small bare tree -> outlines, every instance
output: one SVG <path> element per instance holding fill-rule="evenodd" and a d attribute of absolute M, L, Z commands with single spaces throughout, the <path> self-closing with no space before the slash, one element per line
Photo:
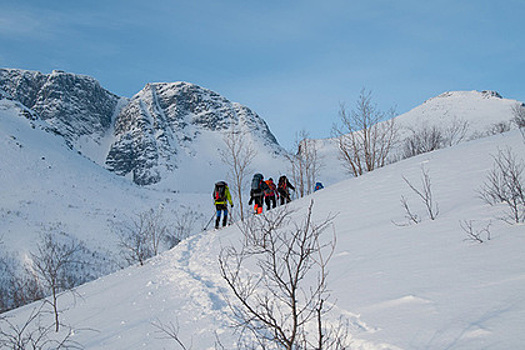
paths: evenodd
<path fill-rule="evenodd" d="M 460 226 L 467 235 L 466 240 L 472 241 L 480 243 L 484 243 L 483 234 L 486 238 L 486 240 L 491 240 L 491 235 L 490 231 L 491 221 L 484 227 L 480 229 L 476 229 L 473 220 L 464 220 L 460 222 Z"/>
<path fill-rule="evenodd" d="M 31 253 L 31 267 L 43 285 L 50 295 L 50 300 L 46 300 L 52 307 L 55 320 L 55 331 L 58 332 L 60 326 L 59 317 L 60 311 L 58 305 L 59 292 L 66 290 L 71 289 L 75 286 L 76 276 L 74 276 L 74 265 L 82 263 L 77 260 L 82 249 L 80 242 L 66 237 L 59 238 L 56 234 L 46 233 L 42 236 L 42 240 L 37 245 L 37 249 L 36 253 Z"/>
<path fill-rule="evenodd" d="M 326 241 L 321 238 L 322 233 L 332 224 L 333 216 L 316 225 L 312 219 L 313 201 L 302 224 L 293 225 L 290 220 L 291 212 L 284 207 L 253 218 L 240 227 L 243 235 L 243 241 L 240 248 L 231 246 L 222 249 L 219 259 L 221 274 L 235 297 L 227 301 L 232 311 L 235 324 L 240 332 L 239 342 L 241 347 L 249 349 L 345 349 L 343 338 L 326 323 L 325 316 L 330 311 L 329 296 L 327 284 L 327 265 L 334 250 L 336 240 Z M 247 266 L 258 267 L 259 272 L 249 272 Z M 246 337 L 246 333 L 251 333 L 252 338 Z"/>
<path fill-rule="evenodd" d="M 50 335 L 53 333 L 54 323 L 48 325 L 43 323 L 43 313 L 44 315 L 43 304 L 42 306 L 33 309 L 26 321 L 21 324 L 17 324 L 11 321 L 9 317 L 5 316 L 0 316 L 0 348 L 4 349 L 23 350 L 48 350 L 52 349 L 57 350 L 61 349 L 66 350 L 71 349 L 84 349 L 79 343 L 71 339 L 73 332 L 70 330 L 63 332 L 63 336 L 58 338 Z"/>
<path fill-rule="evenodd" d="M 512 108 L 513 118 L 512 120 L 520 130 L 522 134 L 522 135 L 525 139 L 525 104 L 523 103 L 516 103 Z"/>
<path fill-rule="evenodd" d="M 405 182 L 412 190 L 422 200 L 424 204 L 428 214 L 431 220 L 435 220 L 439 213 L 439 208 L 437 202 L 435 202 L 433 194 L 431 187 L 431 181 L 429 173 L 427 169 L 423 166 L 421 166 L 421 188 L 416 187 L 403 175 L 403 179 Z"/>
<path fill-rule="evenodd" d="M 167 248 L 170 249 L 177 245 L 180 241 L 187 238 L 194 232 L 196 224 L 203 219 L 203 215 L 190 208 L 187 208 L 181 205 L 181 208 L 175 212 L 173 221 L 172 230 L 165 234 L 165 239 L 164 239 L 167 245 Z"/>
<path fill-rule="evenodd" d="M 342 126 L 334 126 L 333 133 L 338 140 L 340 155 L 346 168 L 355 176 L 359 176 L 365 173 L 384 166 L 388 160 L 388 156 L 393 147 L 397 137 L 397 129 L 394 118 L 396 111 L 392 108 L 386 113 L 379 110 L 374 103 L 373 105 L 371 91 L 370 93 L 363 88 L 353 110 L 347 111 L 343 103 L 340 108 L 340 118 Z"/>
<path fill-rule="evenodd" d="M 152 322 L 152 324 L 163 336 L 176 342 L 177 345 L 183 350 L 191 350 L 192 346 L 187 347 L 181 338 L 178 323 L 176 325 L 172 322 L 166 324 L 161 322 L 157 320 L 156 322 Z"/>
<path fill-rule="evenodd" d="M 465 140 L 469 126 L 468 122 L 458 118 L 454 118 L 448 126 L 424 123 L 416 127 L 409 127 L 407 128 L 410 133 L 410 135 L 406 137 L 402 143 L 402 157 L 407 158 L 439 149 L 455 145 Z"/>
<path fill-rule="evenodd" d="M 0 254 L 0 313 L 19 307 L 44 298 L 44 292 L 35 275 L 27 271 L 13 254 L 4 253 Z"/>
<path fill-rule="evenodd" d="M 142 267 L 146 260 L 158 254 L 161 250 L 161 243 L 170 240 L 167 237 L 171 236 L 169 229 L 164 217 L 162 210 L 155 210 L 151 209 L 135 215 L 137 216 L 129 222 L 113 226 L 119 238 L 119 245 L 121 249 L 121 253 L 126 261 L 130 264 L 138 262 Z"/>
<path fill-rule="evenodd" d="M 407 219 L 407 223 L 405 224 L 399 224 L 392 220 L 392 224 L 393 223 L 397 226 L 407 226 L 413 224 L 417 224 L 421 222 L 420 216 L 414 213 L 413 213 L 409 206 L 408 201 L 404 196 L 401 196 L 401 197 L 400 201 L 405 211 L 405 218 Z"/>
<path fill-rule="evenodd" d="M 490 205 L 494 205 L 502 203 L 506 204 L 509 212 L 500 219 L 510 223 L 516 223 L 525 222 L 525 182 L 524 175 L 525 165 L 522 160 L 519 160 L 510 147 L 504 150 L 499 150 L 497 155 L 493 157 L 494 161 L 493 169 L 489 171 L 485 182 L 478 192 L 481 198 Z"/>
<path fill-rule="evenodd" d="M 224 138 L 224 141 L 226 145 L 226 150 L 220 153 L 222 162 L 228 166 L 229 166 L 230 170 L 228 177 L 228 181 L 230 181 L 232 190 L 237 200 L 240 214 L 240 219 L 244 221 L 244 203 L 242 195 L 244 189 L 247 185 L 251 171 L 250 166 L 257 154 L 256 150 L 247 137 L 239 130 L 232 128 Z"/>
<path fill-rule="evenodd" d="M 309 134 L 304 130 L 296 135 L 294 150 L 286 155 L 291 167 L 292 180 L 295 185 L 296 190 L 300 197 L 310 194 L 313 192 L 315 182 L 323 166 L 322 162 L 317 152 L 317 147 L 315 141 L 309 138 Z"/>

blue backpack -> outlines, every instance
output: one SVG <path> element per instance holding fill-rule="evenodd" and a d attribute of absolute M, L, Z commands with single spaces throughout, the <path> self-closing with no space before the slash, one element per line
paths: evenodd
<path fill-rule="evenodd" d="M 253 191 L 257 191 L 261 189 L 261 184 L 264 178 L 262 174 L 258 173 L 255 173 L 252 179 L 251 188 Z"/>

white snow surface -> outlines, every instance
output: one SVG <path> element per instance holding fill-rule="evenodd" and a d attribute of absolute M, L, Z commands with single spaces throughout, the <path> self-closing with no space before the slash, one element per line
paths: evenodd
<path fill-rule="evenodd" d="M 334 312 L 348 317 L 351 322 L 352 349 L 520 349 L 525 343 L 525 252 L 525 226 L 510 225 L 495 219 L 505 208 L 487 206 L 475 195 L 492 163 L 491 155 L 509 145 L 519 154 L 524 155 L 525 145 L 518 131 L 489 137 L 413 158 L 383 168 L 356 179 L 347 180 L 289 204 L 297 210 L 296 219 L 301 220 L 310 201 L 314 200 L 314 220 L 320 220 L 330 214 L 337 214 L 334 223 L 337 245 L 335 255 L 329 266 L 329 285 L 336 304 Z M 194 349 L 213 349 L 216 333 L 227 348 L 234 348 L 235 339 L 229 328 L 229 311 L 225 299 L 229 294 L 218 270 L 218 255 L 222 247 L 240 239 L 240 233 L 235 225 L 219 231 L 203 232 L 184 241 L 172 250 L 152 259 L 144 267 L 134 266 L 77 288 L 81 297 L 74 300 L 68 293 L 60 300 L 65 310 L 61 320 L 77 329 L 73 338 L 88 349 L 159 349 L 175 347 L 175 343 L 158 332 L 153 323 L 178 323 L 180 338 Z M 402 175 L 418 184 L 422 164 L 429 171 L 440 214 L 434 221 L 428 219 L 422 207 L 403 181 Z M 492 239 L 481 244 L 468 241 L 459 224 L 460 220 L 472 220 L 483 227 L 491 221 Z M 398 201 L 404 194 L 424 220 L 419 225 L 399 226 L 392 223 L 404 223 L 404 212 Z M 35 304 L 8 313 L 21 322 Z"/>
<path fill-rule="evenodd" d="M 34 248 L 39 235 L 50 227 L 59 227 L 65 232 L 73 235 L 87 243 L 90 248 L 101 249 L 113 254 L 116 248 L 117 237 L 112 228 L 115 223 L 132 220 L 139 213 L 149 209 L 162 207 L 168 213 L 184 205 L 200 212 L 212 211 L 211 194 L 178 194 L 138 187 L 126 179 L 115 175 L 68 147 L 62 138 L 40 130 L 47 125 L 39 120 L 31 121 L 20 115 L 20 111 L 25 108 L 18 103 L 5 99 L 0 101 L 0 160 L 0 179 L 2 186 L 0 193 L 0 236 L 8 250 L 17 252 L 23 255 Z"/>
<path fill-rule="evenodd" d="M 525 161 L 525 143 L 518 130 L 475 140 L 392 164 L 360 177 L 339 182 L 303 199 L 293 201 L 289 206 L 295 210 L 294 221 L 303 220 L 309 201 L 314 200 L 314 220 L 322 220 L 331 214 L 336 214 L 333 227 L 337 239 L 336 252 L 329 265 L 329 286 L 335 306 L 330 319 L 343 315 L 350 320 L 351 349 L 521 349 L 525 342 L 525 226 L 508 224 L 496 218 L 505 210 L 504 206 L 489 206 L 479 199 L 477 193 L 493 163 L 492 155 L 509 146 Z M 175 342 L 165 337 L 153 324 L 178 324 L 180 339 L 193 349 L 213 349 L 217 335 L 227 349 L 235 349 L 236 336 L 232 334 L 226 301 L 230 294 L 219 273 L 218 258 L 221 248 L 242 239 L 238 227 L 234 225 L 221 230 L 196 233 L 171 250 L 148 261 L 145 266 L 133 266 L 76 288 L 77 296 L 67 293 L 60 297 L 61 320 L 75 329 L 73 339 L 88 349 L 160 349 L 177 348 Z M 192 203 L 203 211 L 212 208 L 209 193 L 175 193 L 137 187 L 125 179 L 111 174 L 90 160 L 67 148 L 62 139 L 39 130 L 41 123 L 20 117 L 20 105 L 12 101 L 1 100 L 0 157 L 0 227 L 5 245 L 26 252 L 34 246 L 36 227 L 60 223 L 67 230 L 77 233 L 92 246 L 113 250 L 116 242 L 110 231 L 111 222 L 142 210 L 161 205 L 171 210 Z M 436 220 L 429 220 L 422 204 L 401 178 L 406 177 L 417 186 L 420 182 L 421 166 L 428 170 L 440 212 Z M 481 244 L 469 241 L 460 226 L 461 220 L 472 220 L 477 229 L 490 224 L 491 239 Z M 407 198 L 413 211 L 423 218 L 420 224 L 402 226 L 406 221 L 400 201 L 401 195 Z M 22 324 L 38 302 L 7 313 L 12 322 Z M 325 172 L 337 174 L 340 165 L 326 157 Z"/>

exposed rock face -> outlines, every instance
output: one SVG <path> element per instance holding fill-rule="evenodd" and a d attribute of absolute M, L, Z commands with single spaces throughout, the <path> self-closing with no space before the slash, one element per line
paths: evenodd
<path fill-rule="evenodd" d="M 148 84 L 143 90 L 134 96 L 126 107 L 122 109 L 115 122 L 115 142 L 110 149 L 106 162 L 108 168 L 120 175 L 133 174 L 133 181 L 142 186 L 160 181 L 162 170 L 172 171 L 177 168 L 177 154 L 188 149 L 188 145 L 196 141 L 205 130 L 224 134 L 233 127 L 246 131 L 256 138 L 266 146 L 272 148 L 277 152 L 278 143 L 265 122 L 248 108 L 232 102 L 214 92 L 195 85 L 183 82 Z"/>
<path fill-rule="evenodd" d="M 102 136 L 110 129 L 119 97 L 102 88 L 96 80 L 90 77 L 57 71 L 53 71 L 50 75 L 37 72 L 13 69 L 0 69 L 0 87 L 8 95 L 36 113 L 59 133 L 63 135 L 73 146 L 80 136 L 88 135 L 94 138 Z"/>
<path fill-rule="evenodd" d="M 186 82 L 149 84 L 130 100 L 119 97 L 102 88 L 96 80 L 90 77 L 57 71 L 50 74 L 16 69 L 0 69 L 0 88 L 1 98 L 9 98 L 19 102 L 29 109 L 33 118 L 40 118 L 47 124 L 46 130 L 62 135 L 71 147 L 80 151 L 85 140 L 100 146 L 103 137 L 107 137 L 105 148 L 101 146 L 94 154 L 100 164 L 104 162 L 107 169 L 124 176 L 130 174 L 134 182 L 140 185 L 156 184 L 165 176 L 178 168 L 181 156 L 192 158 L 204 156 L 218 158 L 219 148 L 224 146 L 222 141 L 213 148 L 205 138 L 220 139 L 231 129 L 242 131 L 268 153 L 277 153 L 282 150 L 264 120 L 245 106 L 232 102 L 212 91 Z"/>

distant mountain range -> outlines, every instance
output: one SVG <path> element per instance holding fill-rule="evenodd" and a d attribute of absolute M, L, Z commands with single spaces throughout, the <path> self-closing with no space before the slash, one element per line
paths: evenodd
<path fill-rule="evenodd" d="M 0 69 L 0 92 L 3 97 L 16 101 L 25 107 L 23 114 L 42 121 L 42 128 L 63 137 L 68 146 L 106 169 L 139 185 L 152 185 L 178 192 L 201 192 L 219 178 L 225 178 L 229 169 L 220 161 L 220 154 L 225 148 L 224 137 L 232 130 L 243 133 L 244 137 L 257 148 L 258 154 L 253 163 L 253 170 L 269 176 L 277 176 L 288 171 L 288 165 L 283 150 L 263 119 L 247 107 L 229 100 L 215 92 L 187 82 L 161 83 L 149 83 L 132 98 L 120 97 L 103 88 L 94 78 L 56 70 L 49 74 L 17 69 Z M 513 107 L 518 101 L 505 99 L 495 91 L 452 91 L 432 98 L 410 111 L 395 118 L 403 138 L 409 136 L 419 129 L 438 126 L 446 128 L 455 123 L 464 125 L 465 140 L 479 137 L 509 126 Z M 327 164 L 335 164 L 338 157 L 337 141 L 329 138 L 316 141 L 320 157 Z M 349 176 L 342 167 L 326 167 L 320 171 L 320 180 L 330 185 Z M 395 160 L 403 157 L 393 154 Z"/>
<path fill-rule="evenodd" d="M 232 129 L 242 132 L 265 153 L 277 155 L 283 151 L 265 121 L 247 107 L 232 102 L 214 92 L 193 84 L 183 82 L 171 83 L 150 83 L 130 99 L 118 96 L 106 90 L 94 78 L 55 70 L 51 74 L 15 69 L 0 69 L 0 89 L 4 96 L 17 101 L 33 112 L 35 116 L 48 124 L 51 131 L 63 136 L 70 146 L 94 161 L 119 175 L 128 176 L 138 185 L 152 185 L 172 176 L 182 164 L 184 157 L 207 160 L 219 158 L 217 149 L 209 149 L 210 137 L 214 139 L 219 148 L 223 147 L 220 140 Z"/>

